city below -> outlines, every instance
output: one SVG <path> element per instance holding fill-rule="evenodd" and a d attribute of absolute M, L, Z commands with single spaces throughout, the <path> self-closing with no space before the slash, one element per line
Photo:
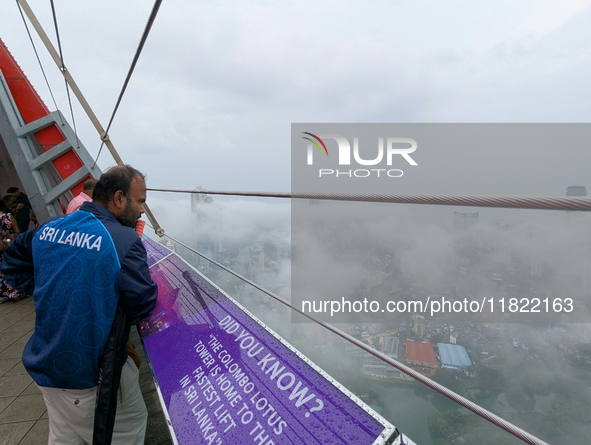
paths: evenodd
<path fill-rule="evenodd" d="M 346 314 L 349 318 L 330 320 L 326 313 L 319 314 L 356 338 L 550 443 L 568 437 L 567 443 L 586 443 L 582 438 L 591 436 L 591 332 L 588 323 L 566 323 L 570 315 L 565 311 L 534 323 L 510 323 L 508 305 L 512 298 L 572 299 L 577 313 L 585 319 L 591 287 L 589 257 L 576 258 L 561 265 L 546 255 L 547 230 L 553 225 L 514 223 L 508 219 L 497 219 L 492 229 L 480 223 L 479 212 L 465 213 L 453 212 L 453 231 L 449 236 L 449 256 L 434 274 L 437 281 L 408 267 L 399 252 L 405 246 L 377 245 L 370 240 L 363 244 L 348 235 L 355 227 L 355 223 L 336 225 L 324 216 L 316 233 L 319 246 L 339 261 L 357 264 L 357 272 L 347 281 L 345 289 L 320 298 L 379 301 L 383 308 L 388 301 L 479 300 L 492 298 L 505 299 L 507 308 L 504 318 L 483 310 L 470 319 L 462 314 L 385 313 L 384 319 L 363 313 L 361 319 L 353 319 L 357 314 Z M 364 351 L 311 324 L 290 323 L 291 315 L 264 294 L 251 288 L 206 260 L 168 241 L 168 247 L 174 249 L 209 278 L 419 444 L 475 443 L 520 443 L 515 439 L 450 401 Z M 195 226 L 182 239 L 197 250 L 295 304 L 298 285 L 293 279 L 293 269 L 306 252 L 290 249 L 289 222 L 274 222 L 245 231 L 250 237 L 232 237 L 232 203 L 220 205 L 207 195 L 194 194 L 191 203 Z M 580 214 L 563 212 L 557 217 L 562 226 L 580 227 L 585 220 Z M 409 417 L 403 406 L 424 403 L 422 415 Z M 562 242 L 567 249 L 572 240 L 564 236 Z M 586 237 L 576 241 L 587 249 Z M 322 208 L 316 202 L 309 207 Z"/>

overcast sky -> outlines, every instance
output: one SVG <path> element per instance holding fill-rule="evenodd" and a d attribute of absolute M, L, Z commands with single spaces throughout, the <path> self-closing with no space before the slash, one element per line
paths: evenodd
<path fill-rule="evenodd" d="M 148 174 L 148 187 L 187 189 L 289 191 L 291 170 L 290 123 L 341 122 L 591 122 L 591 0 L 410 1 L 406 0 L 252 1 L 164 0 L 109 135 L 125 161 Z M 151 10 L 153 0 L 55 0 L 65 63 L 103 124 L 107 124 Z M 552 151 L 521 153 L 523 172 L 512 169 L 510 178 L 486 167 L 490 158 L 476 148 L 468 164 L 464 174 L 449 175 L 434 158 L 417 151 L 421 174 L 432 178 L 410 193 L 563 195 L 567 185 L 585 185 L 591 192 L 591 149 L 559 147 Z M 53 105 L 14 0 L 0 3 L 0 35 L 50 109 Z M 422 236 L 401 253 L 406 271 L 444 261 L 450 249 L 439 227 L 416 224 L 411 228 Z M 161 218 L 170 233 L 182 232 L 179 220 L 191 224 L 187 200 L 160 193 L 149 200 L 157 211 L 173 204 L 177 208 Z M 61 111 L 70 119 L 63 78 L 33 31 L 35 41 Z M 93 157 L 97 155 L 100 139 L 75 100 L 74 107 L 79 136 Z M 44 27 L 55 43 L 50 3 L 46 0 L 28 0 Z M 264 203 L 248 208 L 262 220 L 286 215 L 285 207 L 273 212 Z M 259 219 L 248 220 L 241 212 L 236 225 L 260 226 Z M 98 163 L 103 169 L 114 164 L 106 149 Z M 451 225 L 453 208 L 446 208 L 444 221 Z M 494 221 L 498 216 L 482 211 L 481 220 Z M 399 235 L 395 233 L 386 240 L 395 244 Z M 525 170 L 535 164 L 539 174 Z M 402 220 L 403 233 L 412 232 Z"/>
<path fill-rule="evenodd" d="M 268 2 L 164 0 L 159 13 L 109 135 L 125 161 L 148 173 L 148 186 L 168 188 L 203 188 L 233 190 L 290 190 L 290 123 L 295 122 L 587 122 L 591 121 L 591 0 L 466 2 L 462 1 L 326 1 Z M 106 126 L 152 7 L 152 1 L 92 1 L 54 0 L 66 64 L 101 121 Z M 15 2 L 3 2 L 0 11 L 0 35 L 51 110 L 54 109 Z M 574 159 L 572 184 L 554 183 L 550 174 L 543 194 L 563 194 L 567 184 L 591 185 L 585 173 L 591 171 L 591 149 L 588 156 Z M 34 37 L 60 109 L 70 116 L 62 78 L 38 38 Z M 80 138 L 94 157 L 101 141 L 78 105 L 74 109 Z M 49 35 L 55 38 L 50 6 L 46 0 L 28 1 Z M 552 164 L 552 153 L 539 153 L 532 161 Z M 114 163 L 106 149 L 99 162 L 102 169 Z M 516 187 L 514 194 L 532 193 L 527 187 Z M 440 193 L 434 180 L 432 193 Z"/>

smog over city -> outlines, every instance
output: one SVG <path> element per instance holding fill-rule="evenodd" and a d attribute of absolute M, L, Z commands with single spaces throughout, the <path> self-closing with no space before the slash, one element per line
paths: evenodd
<path fill-rule="evenodd" d="M 295 308 L 333 325 L 400 362 L 551 443 L 560 440 L 582 445 L 591 433 L 588 421 L 591 417 L 591 312 L 591 235 L 587 229 L 590 215 L 575 211 L 331 201 L 320 199 L 269 200 L 198 194 L 183 197 L 152 193 L 150 199 L 157 217 L 168 227 L 169 234 L 290 302 Z M 303 160 L 292 172 L 292 191 L 438 195 L 473 196 L 584 196 L 587 184 L 583 166 L 590 166 L 586 128 L 525 127 L 489 126 L 434 127 L 430 144 L 420 142 L 413 156 L 418 166 L 404 166 L 405 176 L 370 184 L 352 175 L 343 181 L 324 182 L 316 189 Z M 240 303 L 370 405 L 381 408 L 384 415 L 418 443 L 438 445 L 462 438 L 466 443 L 511 444 L 518 441 L 392 367 L 338 337 L 174 242 L 168 244 Z M 549 154 L 553 139 L 539 134 L 564 131 L 573 139 L 559 159 L 547 157 L 532 164 L 537 149 Z M 491 148 L 477 164 L 470 163 L 470 150 L 480 141 Z M 501 131 L 524 132 L 517 142 L 495 143 Z M 294 135 L 292 163 L 307 152 Z M 452 149 L 450 140 L 460 128 L 466 140 Z M 376 148 L 361 144 L 365 158 L 375 157 Z M 315 158 L 315 163 L 336 162 L 334 157 Z M 335 153 L 336 144 L 326 141 L 329 153 Z"/>
<path fill-rule="evenodd" d="M 452 301 L 506 298 L 505 317 L 489 313 L 470 320 L 463 312 L 432 317 L 428 314 L 355 312 L 337 314 L 309 312 L 385 352 L 388 337 L 396 338 L 397 351 L 387 351 L 394 358 L 412 366 L 406 351 L 406 343 L 455 344 L 466 349 L 472 364 L 461 371 L 448 367 L 413 366 L 442 384 L 502 416 L 517 416 L 519 425 L 550 440 L 555 437 L 569 437 L 570 443 L 583 443 L 589 432 L 587 420 L 591 418 L 590 395 L 586 389 L 591 378 L 591 330 L 587 314 L 591 269 L 591 236 L 586 229 L 590 217 L 583 212 L 423 206 L 300 200 L 293 204 L 281 200 L 239 199 L 200 195 L 185 197 L 156 195 L 151 203 L 158 218 L 169 226 L 169 234 L 298 306 L 304 300 L 368 301 L 446 299 Z M 265 295 L 172 242 L 179 253 L 248 309 L 366 401 L 385 407 L 385 415 L 410 428 L 409 435 L 420 443 L 444 443 L 450 423 L 468 442 L 487 435 L 492 443 L 513 443 L 513 439 L 465 413 L 459 414 L 452 402 L 395 372 L 294 313 Z M 526 322 L 528 314 L 509 312 L 509 299 L 573 298 L 578 312 L 585 311 L 574 324 L 566 311 L 549 321 Z M 419 423 L 404 411 L 404 403 L 425 404 L 426 413 Z M 294 227 L 294 212 L 303 223 Z M 565 433 L 564 422 L 570 425 Z"/>

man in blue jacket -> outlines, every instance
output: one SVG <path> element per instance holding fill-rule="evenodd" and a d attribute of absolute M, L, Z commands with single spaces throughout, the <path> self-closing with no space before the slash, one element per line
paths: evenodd
<path fill-rule="evenodd" d="M 130 166 L 117 166 L 105 173 L 95 186 L 93 202 L 84 203 L 79 211 L 65 217 L 50 218 L 38 227 L 21 235 L 7 248 L 0 268 L 4 274 L 6 281 L 25 293 L 32 292 L 36 311 L 35 331 L 25 347 L 23 354 L 23 364 L 42 392 L 47 406 L 50 427 L 49 444 L 75 444 L 92 443 L 97 387 L 105 377 L 105 362 L 105 357 L 113 352 L 112 343 L 113 331 L 119 331 L 117 342 L 124 344 L 116 350 L 117 373 L 121 372 L 117 410 L 112 441 L 118 444 L 143 444 L 147 419 L 147 411 L 139 388 L 137 367 L 127 355 L 124 346 L 131 326 L 147 315 L 156 305 L 157 288 L 150 276 L 144 247 L 134 228 L 144 210 L 143 205 L 146 199 L 146 186 L 144 176 Z"/>

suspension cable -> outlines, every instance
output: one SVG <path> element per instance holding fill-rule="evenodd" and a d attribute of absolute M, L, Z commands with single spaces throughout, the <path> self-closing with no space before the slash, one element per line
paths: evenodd
<path fill-rule="evenodd" d="M 64 63 L 63 55 L 56 14 L 53 0 L 50 0 L 53 18 L 55 28 L 62 68 L 60 69 L 64 70 L 66 69 Z M 76 139 L 77 148 L 80 148 L 80 144 L 79 142 L 74 114 L 72 104 L 70 93 L 70 89 L 67 80 L 64 78 L 67 96 L 72 119 L 73 127 Z"/>
<path fill-rule="evenodd" d="M 46 75 L 43 65 L 41 61 L 33 39 L 31 34 L 23 12 L 19 2 L 16 0 L 17 5 L 27 33 L 29 37 L 31 43 L 43 76 L 53 102 L 54 106 L 56 110 L 60 107 L 57 106 L 56 100 Z M 63 127 L 64 123 L 61 117 L 61 112 L 58 115 L 60 119 Z"/>
<path fill-rule="evenodd" d="M 591 211 L 591 198 L 555 197 L 521 197 L 499 196 L 464 196 L 442 195 L 400 195 L 378 194 L 352 194 L 340 193 L 270 192 L 214 191 L 206 190 L 187 190 L 148 188 L 148 191 L 179 193 L 223 195 L 257 197 L 327 200 L 365 202 L 415 204 L 444 205 L 480 207 L 556 210 Z"/>
<path fill-rule="evenodd" d="M 349 342 L 354 344 L 375 357 L 385 362 L 418 381 L 497 426 L 526 443 L 533 445 L 548 445 L 548 444 L 498 416 L 421 374 L 409 367 L 395 360 L 383 353 L 373 348 L 350 335 L 310 314 L 306 313 L 291 305 L 291 303 L 272 292 L 192 248 L 167 234 L 164 236 L 222 269 L 264 293 L 285 306 L 327 329 Z"/>
<path fill-rule="evenodd" d="M 105 144 L 118 165 L 124 165 L 124 163 L 91 107 L 77 85 L 69 71 L 63 66 L 63 62 L 26 0 L 17 0 L 44 44 L 48 50 L 52 58 L 60 70 L 74 94 L 78 99 L 81 106 L 86 113 Z M 165 233 L 146 204 L 143 205 L 147 216 L 155 229 L 156 234 L 161 237 Z"/>
<path fill-rule="evenodd" d="M 141 53 L 162 2 L 162 0 L 156 0 L 146 25 L 142 36 L 131 65 L 112 114 L 106 129 L 105 132 L 105 137 L 108 137 L 108 132 L 110 128 L 120 104 L 123 96 Z M 103 140 L 93 166 L 96 164 L 103 148 L 105 141 Z"/>

